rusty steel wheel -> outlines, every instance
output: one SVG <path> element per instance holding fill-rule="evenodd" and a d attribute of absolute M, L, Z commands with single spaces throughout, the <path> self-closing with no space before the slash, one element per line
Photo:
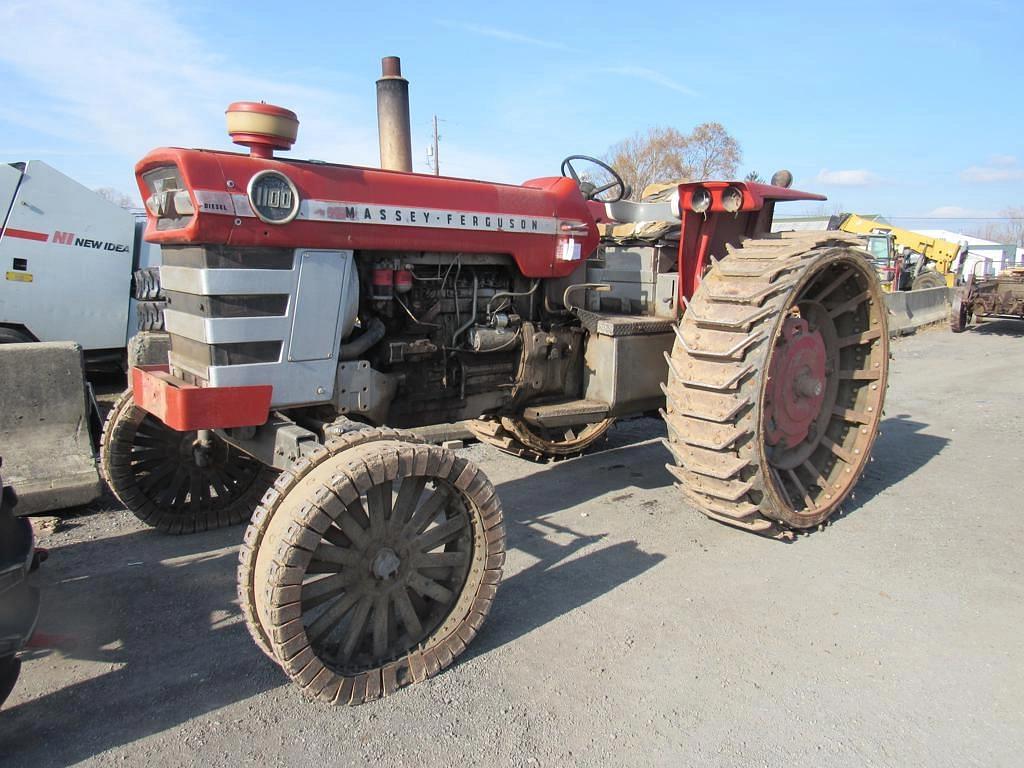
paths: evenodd
<path fill-rule="evenodd" d="M 270 638 L 260 621 L 256 606 L 255 579 L 256 560 L 271 520 L 276 511 L 281 507 L 280 501 L 301 484 L 301 488 L 295 492 L 301 494 L 315 487 L 308 479 L 315 468 L 350 448 L 374 441 L 402 441 L 408 443 L 422 442 L 412 433 L 384 428 L 368 428 L 344 434 L 331 440 L 309 455 L 292 464 L 289 469 L 280 473 L 257 507 L 245 532 L 239 554 L 239 566 L 237 574 L 237 584 L 239 601 L 249 632 L 259 648 L 270 658 L 277 661 L 272 648 Z"/>
<path fill-rule="evenodd" d="M 261 496 L 273 481 L 277 472 L 215 437 L 209 446 L 199 446 L 197 432 L 177 432 L 135 405 L 130 390 L 119 397 L 107 418 L 101 435 L 100 466 L 104 478 L 117 498 L 143 522 L 166 533 L 181 534 L 210 530 L 242 523 L 251 516 Z"/>
<path fill-rule="evenodd" d="M 842 233 L 792 233 L 746 242 L 714 265 L 698 289 L 679 327 L 671 358 L 664 416 L 670 433 L 666 443 L 676 462 L 669 466 L 685 496 L 712 518 L 756 532 L 771 534 L 817 526 L 827 520 L 848 496 L 864 468 L 878 432 L 888 373 L 888 336 L 886 310 L 878 280 L 862 252 Z"/>
<path fill-rule="evenodd" d="M 329 703 L 360 704 L 432 676 L 452 662 L 475 636 L 490 609 L 501 574 L 505 540 L 500 503 L 491 484 L 475 465 L 438 446 L 379 440 L 352 447 L 318 462 L 272 504 L 269 524 L 258 547 L 253 571 L 256 616 L 278 662 L 307 695 Z"/>
<path fill-rule="evenodd" d="M 511 454 L 534 461 L 557 460 L 580 455 L 603 440 L 616 419 L 612 418 L 570 427 L 542 428 L 517 417 L 502 417 L 498 419 L 482 419 L 471 423 L 471 428 L 478 439 Z"/>

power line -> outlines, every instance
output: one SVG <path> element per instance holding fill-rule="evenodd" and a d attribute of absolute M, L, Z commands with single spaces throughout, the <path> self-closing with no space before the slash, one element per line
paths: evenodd
<path fill-rule="evenodd" d="M 948 216 L 941 217 L 929 216 L 895 216 L 881 215 L 882 218 L 891 219 L 914 220 L 958 221 L 1024 221 L 1024 217 L 982 217 Z"/>

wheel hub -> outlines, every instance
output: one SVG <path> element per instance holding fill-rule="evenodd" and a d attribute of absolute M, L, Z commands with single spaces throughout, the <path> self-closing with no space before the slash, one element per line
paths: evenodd
<path fill-rule="evenodd" d="M 402 562 L 394 550 L 388 547 L 382 547 L 375 555 L 371 563 L 371 571 L 374 577 L 379 580 L 384 580 L 392 578 L 397 574 Z"/>
<path fill-rule="evenodd" d="M 812 426 L 819 416 L 825 395 L 826 369 L 826 348 L 822 335 L 816 330 L 812 331 L 806 319 L 792 316 L 785 320 L 772 359 L 766 391 L 766 436 L 768 444 L 792 447 L 812 437 Z"/>

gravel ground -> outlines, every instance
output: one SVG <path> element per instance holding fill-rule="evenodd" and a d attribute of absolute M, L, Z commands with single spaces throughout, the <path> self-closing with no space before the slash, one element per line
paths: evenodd
<path fill-rule="evenodd" d="M 234 603 L 234 578 L 239 529 L 173 539 L 145 529 L 112 501 L 64 518 L 58 530 L 39 532 L 52 557 L 37 575 L 45 601 L 39 629 L 55 649 L 33 653 L 0 721 L 0 762 L 10 766 L 105 765 L 476 765 L 660 765 L 911 766 L 1020 765 L 1024 742 L 1024 667 L 1019 646 L 1024 617 L 1024 537 L 1016 519 L 1024 507 L 1020 467 L 1024 418 L 1020 397 L 1024 325 L 999 320 L 960 336 L 933 330 L 897 342 L 887 412 L 874 460 L 842 518 L 826 529 L 790 543 L 765 540 L 707 521 L 682 502 L 670 486 L 660 422 L 644 419 L 619 425 L 605 451 L 544 467 L 521 462 L 479 445 L 464 450 L 487 471 L 503 497 L 510 545 L 506 576 L 488 623 L 465 655 L 440 677 L 363 707 L 334 709 L 306 702 L 251 642 Z"/>

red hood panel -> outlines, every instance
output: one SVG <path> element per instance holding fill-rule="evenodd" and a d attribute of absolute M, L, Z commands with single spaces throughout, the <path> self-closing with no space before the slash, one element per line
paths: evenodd
<path fill-rule="evenodd" d="M 140 175 L 159 166 L 176 165 L 195 200 L 197 212 L 183 229 L 157 231 L 155 218 L 149 213 L 146 239 L 156 243 L 448 252 L 511 254 L 526 277 L 560 277 L 568 275 L 597 247 L 598 235 L 594 220 L 574 181 L 559 177 L 537 179 L 518 186 L 340 165 L 259 159 L 239 154 L 163 147 L 152 152 L 135 166 L 142 197 L 149 195 Z M 298 217 L 286 225 L 265 224 L 253 215 L 245 194 L 251 176 L 266 168 L 282 172 L 293 182 L 302 201 Z M 581 258 L 567 261 L 556 257 L 556 253 L 573 254 L 564 245 L 563 221 L 580 223 L 585 234 L 575 236 Z"/>

